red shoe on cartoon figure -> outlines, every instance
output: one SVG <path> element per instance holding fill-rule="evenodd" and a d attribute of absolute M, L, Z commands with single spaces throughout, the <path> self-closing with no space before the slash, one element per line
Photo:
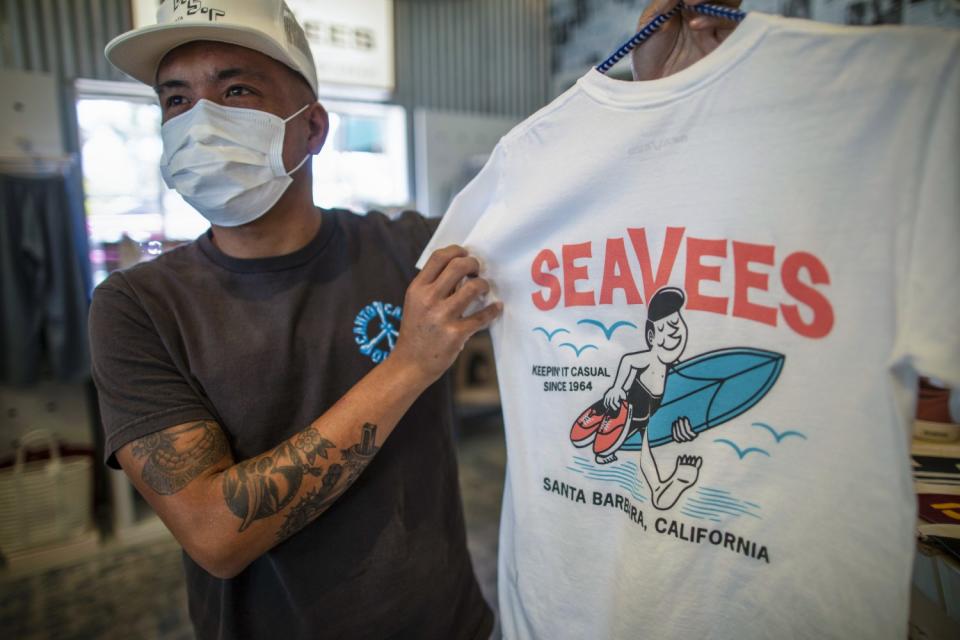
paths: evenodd
<path fill-rule="evenodd" d="M 593 443 L 597 431 L 600 427 L 605 417 L 607 412 L 602 399 L 589 407 L 578 417 L 573 426 L 570 433 L 570 439 L 573 445 L 577 447 L 586 447 Z"/>
<path fill-rule="evenodd" d="M 616 413 L 611 412 L 606 415 L 596 431 L 593 443 L 593 450 L 596 455 L 596 463 L 601 464 L 607 464 L 617 459 L 615 453 L 623 444 L 629 435 L 629 427 L 632 421 L 632 406 L 624 400 Z"/>

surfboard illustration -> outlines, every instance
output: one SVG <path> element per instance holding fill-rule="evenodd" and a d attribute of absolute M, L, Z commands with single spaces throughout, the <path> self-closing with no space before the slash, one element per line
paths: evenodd
<path fill-rule="evenodd" d="M 651 448 L 673 442 L 672 425 L 680 417 L 688 418 L 694 431 L 698 433 L 721 425 L 744 413 L 757 404 L 775 385 L 783 366 L 785 356 L 770 351 L 741 347 L 713 351 L 698 355 L 671 368 L 666 377 L 664 393 L 661 403 L 650 419 L 647 427 Z M 620 449 L 636 451 L 642 449 L 642 438 L 639 432 L 628 437 Z M 595 403 L 581 415 L 580 420 L 597 415 L 600 404 Z"/>

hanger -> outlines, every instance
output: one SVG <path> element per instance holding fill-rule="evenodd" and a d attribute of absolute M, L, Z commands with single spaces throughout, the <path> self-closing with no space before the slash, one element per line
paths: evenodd
<path fill-rule="evenodd" d="M 717 5 L 704 4 L 691 6 L 687 5 L 682 1 L 666 12 L 656 16 L 637 33 L 623 44 L 611 55 L 596 67 L 597 71 L 606 74 L 613 66 L 634 49 L 641 44 L 657 31 L 660 27 L 680 12 L 684 7 L 705 15 L 722 18 L 735 22 L 740 22 L 745 18 L 746 12 Z"/>

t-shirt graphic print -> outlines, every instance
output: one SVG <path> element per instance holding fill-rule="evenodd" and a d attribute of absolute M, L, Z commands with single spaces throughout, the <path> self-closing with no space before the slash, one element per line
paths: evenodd
<path fill-rule="evenodd" d="M 679 455 L 672 469 L 661 471 L 656 463 L 655 448 L 670 443 L 692 441 L 701 432 L 721 425 L 742 414 L 758 402 L 774 384 L 783 365 L 783 355 L 747 347 L 726 348 L 697 355 L 679 362 L 686 346 L 688 327 L 681 312 L 685 296 L 681 289 L 667 287 L 657 292 L 650 301 L 643 346 L 639 350 L 624 354 L 617 365 L 611 386 L 577 418 L 570 431 L 571 444 L 579 448 L 591 447 L 597 465 L 606 465 L 617 460 L 617 451 L 638 451 L 640 472 L 652 506 L 659 510 L 671 510 L 683 493 L 695 486 L 703 458 L 693 455 Z M 741 459 L 752 453 L 771 454 L 759 447 L 741 448 L 731 440 L 718 438 L 715 442 L 729 444 Z M 606 335 L 620 327 L 639 328 L 629 321 L 618 321 L 609 330 L 599 320 L 585 319 L 578 323 L 597 326 Z M 707 499 L 700 504 L 704 513 L 715 507 L 727 506 L 722 501 Z M 780 435 L 768 425 L 762 425 L 776 436 L 805 436 L 796 430 Z M 766 548 L 761 546 L 759 552 L 768 561 Z M 596 345 L 586 344 L 578 349 L 583 351 Z M 595 373 L 606 376 L 604 369 Z"/>
<path fill-rule="evenodd" d="M 712 428 L 743 422 L 759 412 L 751 412 L 775 387 L 787 359 L 783 353 L 747 344 L 731 344 L 689 353 L 690 332 L 714 324 L 692 312 L 716 313 L 771 326 L 783 325 L 810 340 L 826 337 L 834 326 L 833 309 L 826 292 L 800 282 L 801 274 L 809 274 L 810 281 L 828 285 L 830 276 L 824 264 L 809 252 L 796 252 L 784 258 L 781 285 L 787 300 L 777 308 L 748 301 L 749 291 L 770 292 L 770 275 L 759 272 L 759 267 L 774 265 L 775 247 L 732 241 L 733 300 L 702 294 L 708 282 L 719 282 L 716 271 L 703 271 L 703 256 L 725 257 L 726 241 L 712 241 L 715 253 L 701 253 L 701 238 L 687 237 L 686 265 L 675 265 L 687 229 L 667 228 L 656 278 L 648 276 L 649 250 L 645 229 L 626 229 L 639 269 L 634 275 L 623 238 L 606 238 L 594 285 L 564 290 L 561 280 L 569 277 L 560 265 L 570 265 L 573 280 L 591 283 L 590 269 L 578 266 L 593 257 L 594 243 L 562 245 L 559 258 L 549 248 L 539 252 L 532 262 L 532 281 L 542 286 L 530 296 L 534 308 L 550 313 L 575 297 L 574 307 L 615 307 L 614 297 L 621 296 L 628 305 L 644 305 L 641 289 L 648 293 L 645 319 L 613 316 L 606 321 L 586 314 L 571 324 L 549 323 L 531 328 L 558 357 L 573 355 L 575 365 L 533 365 L 530 375 L 543 381 L 539 391 L 548 394 L 584 394 L 592 399 L 569 426 L 569 443 L 583 452 L 573 451 L 569 471 L 620 487 L 587 495 L 574 481 L 544 478 L 544 490 L 580 503 L 621 509 L 647 532 L 644 504 L 651 506 L 656 531 L 694 542 L 712 544 L 770 564 L 767 545 L 706 525 L 744 516 L 760 518 L 762 507 L 722 486 L 702 486 L 684 501 L 679 513 L 704 522 L 699 526 L 670 520 L 667 516 L 686 492 L 697 486 L 706 457 L 682 447 Z M 801 429 L 780 429 L 759 420 L 736 433 L 711 432 L 710 441 L 728 448 L 711 456 L 725 461 L 731 450 L 739 462 L 756 455 L 772 458 L 781 442 L 790 438 L 809 439 Z M 693 293 L 690 301 L 683 287 L 660 285 L 678 279 Z M 666 459 L 658 463 L 658 450 L 671 444 Z M 810 320 L 804 320 L 797 303 L 802 303 Z M 590 353 L 593 365 L 581 364 Z M 562 276 L 552 276 L 551 263 Z M 673 271 L 687 271 L 681 279 Z"/>
<path fill-rule="evenodd" d="M 916 509 L 909 467 L 909 422 L 916 371 L 960 384 L 960 179 L 960 33 L 912 28 L 846 28 L 751 13 L 717 49 L 687 69 L 651 82 L 623 82 L 589 71 L 575 86 L 502 139 L 478 177 L 455 199 L 425 253 L 457 242 L 479 258 L 505 313 L 491 328 L 503 407 L 508 457 L 499 547 L 499 609 L 505 638 L 899 638 L 906 637 Z"/>

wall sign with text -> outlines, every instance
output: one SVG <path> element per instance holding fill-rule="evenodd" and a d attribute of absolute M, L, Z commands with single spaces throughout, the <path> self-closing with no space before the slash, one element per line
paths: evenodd
<path fill-rule="evenodd" d="M 393 89 L 395 80 L 394 59 L 394 29 L 392 0 L 351 0 L 347 3 L 340 0 L 287 0 L 288 5 L 303 26 L 316 63 L 320 84 L 348 84 L 389 90 Z"/>

